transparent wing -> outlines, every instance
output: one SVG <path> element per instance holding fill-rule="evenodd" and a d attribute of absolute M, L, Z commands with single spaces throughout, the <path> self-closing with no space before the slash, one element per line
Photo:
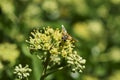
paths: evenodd
<path fill-rule="evenodd" d="M 62 28 L 63 33 L 67 33 L 66 29 L 65 29 L 64 25 L 61 26 Z"/>

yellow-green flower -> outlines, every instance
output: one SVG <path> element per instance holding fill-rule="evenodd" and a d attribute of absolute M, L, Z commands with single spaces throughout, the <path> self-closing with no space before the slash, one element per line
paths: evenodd
<path fill-rule="evenodd" d="M 18 49 L 17 50 L 17 45 L 16 44 L 6 43 L 8 42 L 0 44 L 0 62 L 3 61 L 7 61 L 11 64 L 9 65 L 14 65 L 14 64 L 16 60 L 19 56 L 20 53 Z"/>
<path fill-rule="evenodd" d="M 53 34 L 53 38 L 57 41 L 61 40 L 62 36 L 62 32 L 61 34 L 60 30 L 56 29 L 58 30 L 55 30 Z"/>
<path fill-rule="evenodd" d="M 73 71 L 77 71 L 82 72 L 82 69 L 84 69 L 85 60 L 80 57 L 74 49 L 75 45 L 74 46 L 74 42 L 73 42 L 69 39 L 66 38 L 66 40 L 63 40 L 62 37 L 66 35 L 63 35 L 62 30 L 58 29 L 59 28 L 55 29 L 54 29 L 50 27 L 44 27 L 43 30 L 33 30 L 35 31 L 31 33 L 32 35 L 29 40 L 30 41 L 26 41 L 30 44 L 30 49 L 35 50 L 33 51 L 37 51 L 38 54 L 36 55 L 40 58 L 38 59 L 41 59 L 43 63 L 47 60 L 50 60 L 47 62 L 49 62 L 48 64 L 49 68 L 50 68 L 55 65 L 64 65 L 62 64 L 65 62 L 63 62 L 65 59 L 66 64 L 64 64 L 65 65 L 69 66 L 72 72 Z M 38 51 L 42 51 L 43 53 L 43 54 L 40 52 Z"/>
<path fill-rule="evenodd" d="M 54 54 L 58 54 L 58 48 L 54 48 L 54 46 L 50 51 L 50 53 Z"/>
<path fill-rule="evenodd" d="M 23 66 L 20 64 L 17 66 L 16 66 L 14 70 L 15 70 L 14 73 L 15 74 L 16 74 L 19 79 L 23 79 L 28 77 L 29 75 L 30 77 L 30 71 L 31 73 L 32 69 L 31 70 L 27 64 L 25 67 L 21 67 Z"/>

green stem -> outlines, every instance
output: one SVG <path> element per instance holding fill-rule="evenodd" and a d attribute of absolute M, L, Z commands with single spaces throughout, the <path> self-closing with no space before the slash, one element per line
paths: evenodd
<path fill-rule="evenodd" d="M 43 77 L 46 77 L 51 74 L 57 71 L 59 71 L 69 66 L 66 66 L 68 65 L 61 67 L 60 67 L 51 71 L 52 72 L 49 72 L 43 75 Z M 41 78 L 41 80 L 42 80 L 42 79 Z"/>
<path fill-rule="evenodd" d="M 28 80 L 28 78 L 25 79 Z"/>
<path fill-rule="evenodd" d="M 48 53 L 46 59 L 44 63 L 44 67 L 40 80 L 44 80 L 46 76 L 43 75 L 46 75 L 47 67 L 50 60 L 49 61 L 50 57 L 50 53 L 49 55 Z"/>

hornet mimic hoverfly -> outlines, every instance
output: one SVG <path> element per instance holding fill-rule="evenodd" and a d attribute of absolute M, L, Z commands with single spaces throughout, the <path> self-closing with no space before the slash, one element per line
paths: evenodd
<path fill-rule="evenodd" d="M 62 24 L 62 40 L 64 41 L 69 40 L 73 42 L 78 41 L 74 39 L 67 33 L 67 32 L 64 26 Z"/>

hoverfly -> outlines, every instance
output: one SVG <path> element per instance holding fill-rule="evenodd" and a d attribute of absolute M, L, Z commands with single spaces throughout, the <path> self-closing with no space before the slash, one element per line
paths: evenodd
<path fill-rule="evenodd" d="M 64 26 L 62 24 L 62 40 L 64 41 L 69 40 L 73 42 L 78 41 L 74 39 L 67 33 L 67 32 Z"/>

